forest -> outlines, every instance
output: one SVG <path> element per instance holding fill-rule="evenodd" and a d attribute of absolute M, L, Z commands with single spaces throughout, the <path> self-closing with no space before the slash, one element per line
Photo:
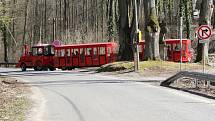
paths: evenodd
<path fill-rule="evenodd" d="M 17 62 L 22 53 L 24 44 L 34 45 L 40 42 L 43 43 L 50 43 L 54 40 L 59 40 L 64 44 L 86 43 L 99 42 L 117 42 L 120 46 L 118 56 L 118 60 L 131 60 L 133 59 L 135 24 L 135 7 L 134 0 L 0 0 L 0 62 Z M 201 25 L 208 25 L 215 29 L 215 8 L 214 10 L 215 0 L 137 0 L 137 11 L 138 27 L 143 34 L 142 39 L 145 40 L 146 45 L 145 50 L 145 60 L 160 60 L 160 52 L 159 47 L 163 44 L 162 40 L 165 38 L 179 38 L 180 34 L 179 30 L 180 24 L 180 17 L 183 17 L 183 38 L 187 38 L 192 40 L 192 45 L 197 55 L 195 61 L 198 62 L 202 60 L 202 44 L 198 43 L 198 39 L 196 36 L 196 29 Z M 208 44 L 207 43 L 204 50 L 206 54 L 215 52 L 215 47 L 214 45 L 215 37 L 213 36 Z"/>

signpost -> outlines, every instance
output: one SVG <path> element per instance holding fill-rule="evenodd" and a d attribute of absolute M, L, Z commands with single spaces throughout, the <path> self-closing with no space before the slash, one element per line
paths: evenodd
<path fill-rule="evenodd" d="M 205 42 L 206 44 L 209 40 L 212 34 L 212 31 L 210 26 L 206 25 L 202 25 L 198 28 L 197 33 L 197 34 L 200 40 L 199 39 L 199 43 L 202 43 L 203 45 L 203 50 L 202 48 L 203 52 L 202 50 L 203 62 L 203 73 L 205 73 L 205 63 L 206 65 L 205 60 L 205 45 L 206 47 Z"/>
<path fill-rule="evenodd" d="M 61 41 L 59 40 L 54 40 L 52 43 L 52 45 L 56 47 L 61 45 Z"/>
<path fill-rule="evenodd" d="M 203 25 L 199 27 L 197 31 L 197 34 L 200 39 L 201 40 L 198 42 L 203 43 L 207 42 L 208 39 L 209 41 L 210 36 L 211 38 L 212 32 L 211 27 L 207 25 Z"/>
<path fill-rule="evenodd" d="M 182 48 L 183 43 L 182 45 L 183 32 L 183 18 L 181 15 L 180 20 L 180 71 L 182 71 L 182 51 L 183 53 Z"/>
<path fill-rule="evenodd" d="M 135 72 L 138 72 L 139 68 L 139 51 L 138 40 L 139 42 L 138 37 L 138 24 L 137 9 L 137 0 L 134 0 L 135 10 L 135 21 L 136 27 L 135 25 L 136 32 L 135 30 L 136 35 L 134 45 L 135 45 L 134 49 L 135 47 L 134 54 L 134 68 Z"/>

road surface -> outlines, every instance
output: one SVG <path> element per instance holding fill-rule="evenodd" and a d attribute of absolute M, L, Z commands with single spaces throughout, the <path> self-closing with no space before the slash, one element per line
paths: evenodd
<path fill-rule="evenodd" d="M 175 90 L 162 87 L 154 86 L 147 84 L 128 80 L 118 79 L 114 77 L 108 77 L 81 70 L 45 72 L 36 72 L 32 71 L 22 72 L 16 69 L 6 69 L 0 68 L 0 74 L 8 75 L 27 81 L 34 88 L 42 94 L 34 100 L 39 100 L 37 107 L 36 105 L 37 110 L 32 111 L 33 115 L 32 116 L 39 116 L 30 119 L 34 121 L 214 121 L 215 117 L 215 101 L 180 91 Z"/>

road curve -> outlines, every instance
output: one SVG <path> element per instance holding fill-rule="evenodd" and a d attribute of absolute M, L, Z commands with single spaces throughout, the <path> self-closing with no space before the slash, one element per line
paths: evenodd
<path fill-rule="evenodd" d="M 102 75 L 84 71 L 83 70 L 44 72 L 43 71 L 39 72 L 32 71 L 22 72 L 16 69 L 8 69 L 0 68 L 0 74 L 7 75 L 27 81 L 28 84 L 38 89 L 42 93 L 43 97 L 41 103 L 44 104 L 43 110 L 38 110 L 37 113 L 41 113 L 40 119 L 33 119 L 33 121 L 214 121 L 215 117 L 215 101 L 187 93 L 166 88 L 148 85 L 143 83 L 120 79 L 108 76 L 102 76 Z"/>

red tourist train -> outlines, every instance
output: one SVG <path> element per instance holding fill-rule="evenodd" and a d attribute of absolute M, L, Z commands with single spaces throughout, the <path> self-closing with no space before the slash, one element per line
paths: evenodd
<path fill-rule="evenodd" d="M 20 59 L 18 65 L 17 63 L 17 67 L 21 67 L 22 71 L 26 71 L 27 68 L 33 68 L 37 71 L 48 70 L 48 69 L 52 71 L 56 69 L 57 68 L 64 70 L 68 69 L 69 70 L 73 69 L 77 67 L 81 67 L 100 66 L 109 63 L 115 62 L 117 59 L 117 51 L 118 47 L 117 43 L 111 42 L 106 42 L 102 43 L 81 44 L 63 45 L 55 46 L 51 44 L 40 44 L 32 47 L 30 52 L 29 46 L 25 45 L 25 47 L 24 52 Z M 169 61 L 180 61 L 180 51 L 174 49 L 179 43 L 179 41 L 175 39 L 170 39 L 172 40 L 166 40 L 164 41 L 168 48 L 167 51 L 167 56 Z M 188 62 L 191 60 L 192 56 L 190 48 L 191 44 L 191 40 L 186 39 L 184 40 L 183 41 L 183 62 Z M 140 57 L 140 61 L 144 59 L 144 53 L 145 43 L 146 42 L 143 41 L 139 42 Z"/>
<path fill-rule="evenodd" d="M 25 45 L 25 50 L 19 61 L 17 67 L 21 67 L 22 71 L 26 71 L 26 68 L 33 68 L 37 71 L 46 70 L 48 69 L 52 71 L 56 69 L 56 68 L 63 69 L 72 69 L 76 67 L 98 66 L 102 65 L 116 61 L 118 44 L 112 42 L 109 42 L 105 43 L 101 43 L 83 44 L 63 45 L 58 46 L 54 46 L 50 44 L 42 44 L 31 47 L 31 53 L 27 45 Z"/>

